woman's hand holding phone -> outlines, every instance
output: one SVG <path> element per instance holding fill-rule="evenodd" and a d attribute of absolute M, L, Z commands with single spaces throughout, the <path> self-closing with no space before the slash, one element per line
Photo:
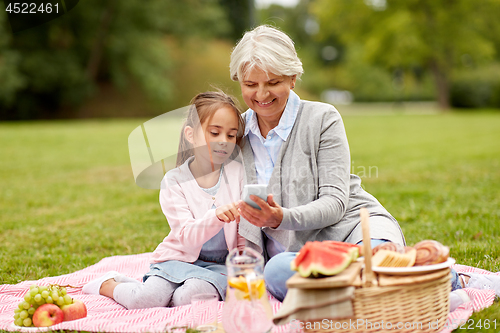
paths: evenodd
<path fill-rule="evenodd" d="M 275 202 L 272 194 L 269 194 L 266 201 L 257 196 L 250 195 L 250 199 L 256 203 L 259 207 L 259 209 L 255 209 L 244 201 L 239 201 L 238 207 L 241 215 L 245 219 L 252 224 L 258 227 L 266 227 L 277 228 L 281 223 L 283 219 L 283 211 L 282 207 Z"/>

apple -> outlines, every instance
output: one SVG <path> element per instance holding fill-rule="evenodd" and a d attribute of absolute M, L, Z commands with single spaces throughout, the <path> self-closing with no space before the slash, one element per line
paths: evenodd
<path fill-rule="evenodd" d="M 57 324 L 63 322 L 64 318 L 64 314 L 62 310 L 58 306 L 54 304 L 46 303 L 48 304 L 44 304 L 37 308 L 33 315 L 33 324 L 37 327 L 46 327 Z"/>
<path fill-rule="evenodd" d="M 83 318 L 87 316 L 87 310 L 85 305 L 82 301 L 75 299 L 73 299 L 73 303 L 68 305 L 68 304 L 61 306 L 61 308 L 64 314 L 64 321 L 70 321 Z"/>

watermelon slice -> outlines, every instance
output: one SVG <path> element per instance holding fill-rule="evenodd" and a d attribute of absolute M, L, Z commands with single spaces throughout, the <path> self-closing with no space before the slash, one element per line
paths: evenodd
<path fill-rule="evenodd" d="M 301 250 L 295 259 L 291 264 L 291 268 L 298 271 L 302 277 L 316 276 L 314 277 L 335 275 L 341 272 L 347 268 L 353 259 L 355 253 L 357 257 L 357 248 L 350 247 L 348 248 L 334 247 L 332 244 L 328 245 L 323 242 L 307 242 Z"/>
<path fill-rule="evenodd" d="M 322 244 L 323 244 L 334 249 L 343 250 L 349 252 L 352 256 L 352 260 L 355 261 L 361 254 L 362 256 L 362 251 L 363 247 L 359 245 L 349 243 L 334 241 L 323 241 Z"/>
<path fill-rule="evenodd" d="M 352 257 L 350 253 L 336 251 L 322 247 L 317 247 L 317 246 L 311 249 L 306 257 L 298 267 L 298 271 L 301 276 L 308 277 L 312 275 L 316 277 L 323 275 L 326 276 L 335 275 L 341 272 L 350 265 Z"/>
<path fill-rule="evenodd" d="M 306 242 L 306 243 L 301 249 L 298 253 L 297 255 L 291 263 L 291 270 L 292 270 L 296 271 L 301 262 L 302 262 L 308 253 L 309 253 L 312 242 Z"/>

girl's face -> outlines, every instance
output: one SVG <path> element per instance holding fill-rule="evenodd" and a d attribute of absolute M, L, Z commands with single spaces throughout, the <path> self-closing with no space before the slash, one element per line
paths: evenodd
<path fill-rule="evenodd" d="M 195 159 L 217 165 L 222 164 L 233 152 L 239 125 L 238 118 L 234 110 L 228 106 L 224 106 L 216 111 L 214 115 L 194 130 L 190 127 L 186 127 L 186 137 L 193 146 Z"/>
<path fill-rule="evenodd" d="M 259 117 L 267 120 L 274 121 L 279 120 L 284 110 L 291 90 L 295 86 L 296 76 L 280 76 L 265 71 L 255 66 L 247 73 L 245 78 L 240 83 L 243 98 L 248 107 L 255 111 Z"/>

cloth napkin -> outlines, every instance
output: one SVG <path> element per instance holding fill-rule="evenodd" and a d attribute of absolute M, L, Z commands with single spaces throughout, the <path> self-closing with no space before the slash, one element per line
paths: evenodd
<path fill-rule="evenodd" d="M 330 319 L 352 317 L 354 316 L 352 305 L 352 300 L 354 296 L 355 287 L 351 287 L 324 289 L 307 289 L 289 288 L 281 307 L 275 315 L 273 321 L 275 325 L 283 325 L 293 320 L 308 321 L 322 320 L 326 318 Z"/>

